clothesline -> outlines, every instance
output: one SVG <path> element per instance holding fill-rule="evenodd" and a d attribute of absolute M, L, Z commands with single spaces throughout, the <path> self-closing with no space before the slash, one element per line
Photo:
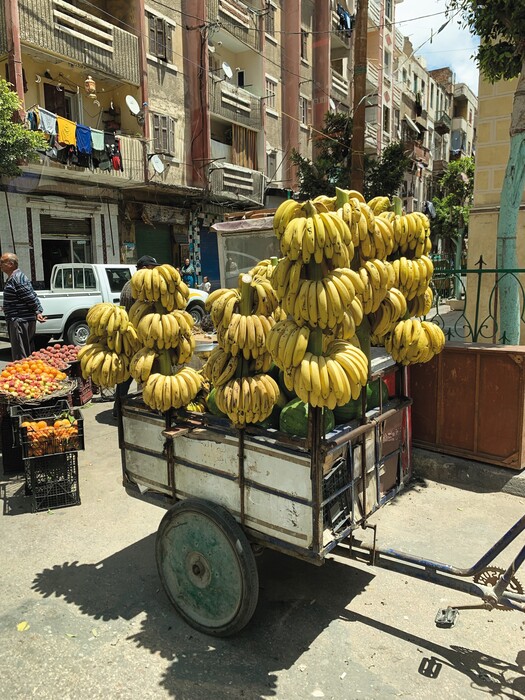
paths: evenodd
<path fill-rule="evenodd" d="M 40 130 L 49 137 L 49 148 L 45 153 L 51 158 L 56 159 L 65 164 L 71 164 L 83 167 L 119 170 L 123 171 L 123 166 L 119 140 L 113 132 L 106 132 L 74 122 L 37 105 L 26 113 L 31 130 Z"/>

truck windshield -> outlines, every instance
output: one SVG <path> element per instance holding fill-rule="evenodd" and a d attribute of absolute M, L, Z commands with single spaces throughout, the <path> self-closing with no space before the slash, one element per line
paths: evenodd
<path fill-rule="evenodd" d="M 131 277 L 131 273 L 129 269 L 125 268 L 107 268 L 106 272 L 111 292 L 121 292 L 123 287 L 126 283 Z"/>

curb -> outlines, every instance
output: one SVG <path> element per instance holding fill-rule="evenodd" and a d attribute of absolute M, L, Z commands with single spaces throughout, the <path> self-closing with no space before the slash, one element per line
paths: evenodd
<path fill-rule="evenodd" d="M 525 497 L 525 470 L 520 472 L 472 460 L 468 460 L 419 448 L 413 448 L 412 457 L 413 471 L 414 475 L 434 481 L 474 490 L 480 490 L 490 492 L 503 492 L 518 496 Z"/>

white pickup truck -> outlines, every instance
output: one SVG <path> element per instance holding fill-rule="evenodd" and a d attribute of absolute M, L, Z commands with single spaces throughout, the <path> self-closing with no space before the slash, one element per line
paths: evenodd
<path fill-rule="evenodd" d="M 61 263 L 53 266 L 50 290 L 36 290 L 43 307 L 43 312 L 47 319 L 44 323 L 37 323 L 36 330 L 38 345 L 46 344 L 51 338 L 62 338 L 67 344 L 84 345 L 89 334 L 86 318 L 86 314 L 90 307 L 99 302 L 119 303 L 121 289 L 136 270 L 135 265 L 115 264 Z M 187 310 L 196 322 L 200 322 L 205 313 L 205 301 L 208 295 L 203 291 L 191 289 Z M 0 338 L 8 340 L 7 324 L 4 313 L 0 310 Z M 0 294 L 0 308 L 3 303 L 3 294 Z"/>

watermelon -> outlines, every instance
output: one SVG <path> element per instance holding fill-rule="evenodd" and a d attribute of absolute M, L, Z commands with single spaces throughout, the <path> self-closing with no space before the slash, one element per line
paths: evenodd
<path fill-rule="evenodd" d="M 380 379 L 375 380 L 375 381 L 368 385 L 371 389 L 371 396 L 367 396 L 367 410 L 374 408 L 379 407 L 380 403 L 385 404 L 389 399 L 389 395 L 388 388 L 385 382 Z M 382 396 L 380 402 L 380 391 Z"/>
<path fill-rule="evenodd" d="M 221 411 L 217 406 L 216 401 L 216 388 L 214 387 L 209 393 L 206 399 L 206 403 L 209 411 L 216 416 L 226 418 L 226 414 Z"/>
<path fill-rule="evenodd" d="M 279 419 L 282 408 L 287 404 L 288 400 L 282 391 L 281 391 L 276 403 L 273 408 L 271 414 L 264 420 L 257 423 L 256 425 L 265 429 L 272 428 L 279 429 Z"/>
<path fill-rule="evenodd" d="M 337 424 L 344 424 L 361 415 L 361 396 L 357 399 L 351 399 L 347 404 L 334 408 L 334 415 Z M 367 402 L 370 402 L 372 391 L 370 385 L 367 385 Z"/>
<path fill-rule="evenodd" d="M 295 398 L 284 406 L 280 414 L 279 425 L 281 431 L 293 435 L 301 437 L 306 437 L 308 433 L 308 404 L 297 398 Z M 333 412 L 328 409 L 324 409 L 323 412 L 325 433 L 330 432 L 335 426 L 335 420 Z"/>

